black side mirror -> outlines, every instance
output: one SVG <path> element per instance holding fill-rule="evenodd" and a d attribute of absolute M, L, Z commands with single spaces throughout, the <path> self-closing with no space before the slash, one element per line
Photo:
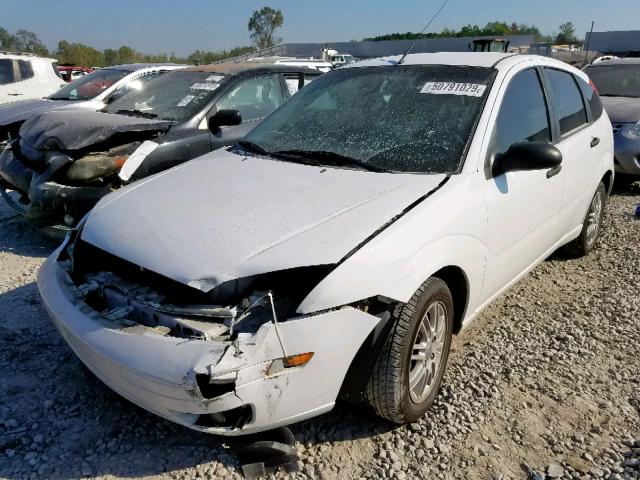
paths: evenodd
<path fill-rule="evenodd" d="M 111 96 L 107 97 L 106 102 L 108 104 L 110 104 L 122 97 L 127 92 L 125 92 L 121 90 L 120 91 L 116 90 Z"/>
<path fill-rule="evenodd" d="M 242 118 L 240 112 L 237 110 L 228 109 L 230 110 L 220 110 L 215 114 L 209 118 L 208 123 L 209 130 L 213 133 L 217 133 L 222 126 L 231 126 L 238 125 L 242 123 Z"/>
<path fill-rule="evenodd" d="M 525 171 L 551 169 L 562 164 L 562 154 L 560 150 L 551 144 L 543 142 L 522 142 L 514 144 L 503 154 L 496 156 L 493 165 L 492 172 L 494 177 L 510 171 Z"/>

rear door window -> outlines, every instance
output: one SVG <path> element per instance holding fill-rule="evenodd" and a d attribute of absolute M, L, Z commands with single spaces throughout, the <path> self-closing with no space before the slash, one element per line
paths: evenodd
<path fill-rule="evenodd" d="M 19 68 L 20 72 L 21 80 L 24 80 L 29 79 L 34 77 L 34 73 L 32 65 L 30 61 L 20 60 L 18 60 Z"/>
<path fill-rule="evenodd" d="M 277 74 L 253 78 L 242 81 L 231 89 L 217 104 L 217 110 L 232 109 L 240 111 L 243 123 L 258 120 L 267 116 L 284 102 L 284 98 L 280 81 Z"/>
<path fill-rule="evenodd" d="M 496 154 L 503 154 L 515 143 L 534 141 L 551 142 L 551 133 L 548 109 L 538 73 L 535 69 L 528 69 L 517 74 L 511 81 L 504 96 L 496 122 L 495 148 Z"/>
<path fill-rule="evenodd" d="M 588 122 L 586 110 L 580 90 L 573 75 L 567 72 L 556 69 L 544 68 L 549 83 L 554 110 L 559 122 L 561 135 L 564 135 L 580 127 Z"/>

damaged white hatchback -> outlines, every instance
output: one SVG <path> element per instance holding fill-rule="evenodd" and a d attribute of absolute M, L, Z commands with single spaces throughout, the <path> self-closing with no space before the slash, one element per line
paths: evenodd
<path fill-rule="evenodd" d="M 238 145 L 211 153 L 122 189 L 102 199 L 43 266 L 37 282 L 46 307 L 59 331 L 81 360 L 110 387 L 133 402 L 179 424 L 210 433 L 240 435 L 291 423 L 329 411 L 339 397 L 367 401 L 381 416 L 398 423 L 415 421 L 430 407 L 440 387 L 452 338 L 498 295 L 556 249 L 568 243 L 576 253 L 587 254 L 597 241 L 613 176 L 613 142 L 610 122 L 585 74 L 553 59 L 492 53 L 440 53 L 360 62 L 322 76 L 283 105 Z"/>

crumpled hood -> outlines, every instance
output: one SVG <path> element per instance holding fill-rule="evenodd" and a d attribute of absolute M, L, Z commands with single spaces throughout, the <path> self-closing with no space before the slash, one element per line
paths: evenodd
<path fill-rule="evenodd" d="M 634 123 L 640 121 L 640 98 L 618 97 L 601 97 L 605 109 L 612 123 Z"/>
<path fill-rule="evenodd" d="M 79 150 L 92 145 L 101 143 L 118 133 L 128 132 L 161 131 L 166 130 L 171 126 L 172 122 L 149 119 L 131 116 L 90 111 L 68 110 L 64 111 L 50 111 L 30 117 L 20 128 L 21 145 L 26 142 L 28 149 L 44 150 L 45 141 L 51 150 L 51 144 L 57 149 L 66 151 Z"/>
<path fill-rule="evenodd" d="M 135 264 L 205 292 L 228 280 L 297 267 L 336 263 L 411 204 L 437 187 L 445 179 L 445 175 L 419 175 L 376 173 L 358 170 L 311 166 L 254 157 L 244 157 L 221 149 L 122 189 L 102 199 L 90 214 L 80 235 L 84 241 Z"/>
<path fill-rule="evenodd" d="M 7 103 L 0 105 L 0 125 L 7 125 L 26 120 L 33 115 L 58 108 L 74 102 L 68 101 L 54 101 L 46 99 L 37 99 L 21 100 Z"/>

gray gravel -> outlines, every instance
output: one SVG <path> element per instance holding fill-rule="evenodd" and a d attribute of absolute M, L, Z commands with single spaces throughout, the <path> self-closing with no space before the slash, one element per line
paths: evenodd
<path fill-rule="evenodd" d="M 640 222 L 631 215 L 640 198 L 639 184 L 617 191 L 610 202 L 604 235 L 597 249 L 586 259 L 571 259 L 557 253 L 500 299 L 456 339 L 441 394 L 429 414 L 418 423 L 397 429 L 374 416 L 367 408 L 340 404 L 332 413 L 294 426 L 301 462 L 297 478 L 349 479 L 354 478 L 523 479 L 527 478 L 640 479 Z M 35 281 L 37 268 L 55 245 L 29 227 L 0 204 L 0 438 L 0 478 L 240 478 L 237 462 L 223 442 L 172 424 L 143 411 L 114 394 L 82 366 L 54 330 L 39 302 Z"/>

